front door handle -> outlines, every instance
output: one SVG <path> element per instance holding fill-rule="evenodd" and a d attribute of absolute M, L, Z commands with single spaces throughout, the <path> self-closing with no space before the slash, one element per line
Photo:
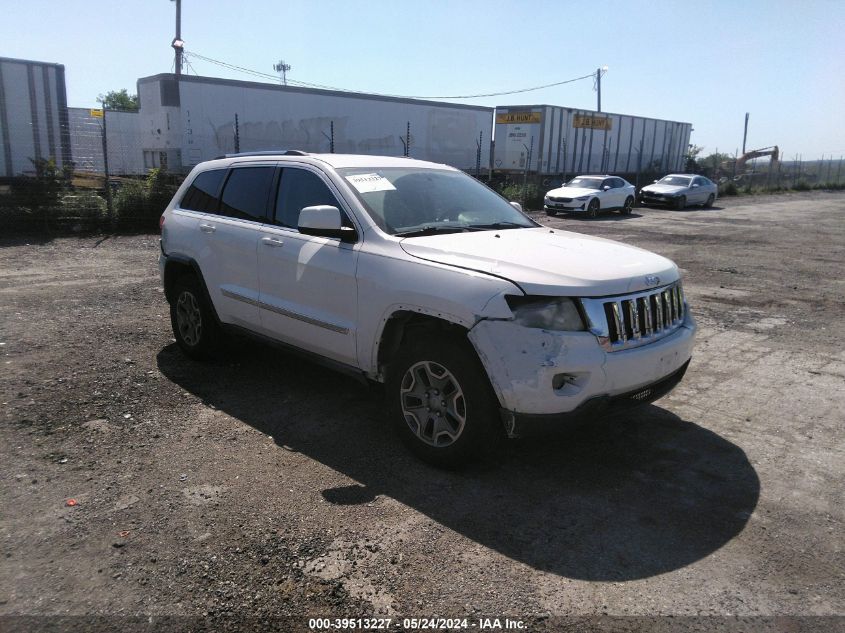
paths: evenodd
<path fill-rule="evenodd" d="M 275 247 L 282 247 L 284 243 L 281 239 L 268 237 L 262 237 L 261 242 L 265 245 Z"/>
<path fill-rule="evenodd" d="M 213 225 L 205 223 L 201 223 L 199 226 L 200 230 L 205 233 L 212 233 L 216 231 L 216 227 Z"/>

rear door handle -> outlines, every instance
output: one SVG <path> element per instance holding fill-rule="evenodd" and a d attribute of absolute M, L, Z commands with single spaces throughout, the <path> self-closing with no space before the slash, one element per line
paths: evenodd
<path fill-rule="evenodd" d="M 199 226 L 200 230 L 205 233 L 212 233 L 216 231 L 216 226 L 205 223 L 201 223 Z"/>
<path fill-rule="evenodd" d="M 284 243 L 281 239 L 268 237 L 262 237 L 261 242 L 265 245 L 275 247 L 282 247 Z"/>

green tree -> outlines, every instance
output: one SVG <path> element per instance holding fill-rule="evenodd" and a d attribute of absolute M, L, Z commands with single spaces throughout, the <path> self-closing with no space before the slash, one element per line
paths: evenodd
<path fill-rule="evenodd" d="M 690 172 L 697 172 L 698 170 L 697 158 L 704 148 L 693 144 L 689 144 L 687 153 L 685 156 L 685 171 Z"/>
<path fill-rule="evenodd" d="M 118 91 L 111 91 L 103 95 L 101 94 L 98 99 L 105 108 L 120 110 L 137 110 L 139 107 L 138 94 L 130 95 L 125 88 Z"/>

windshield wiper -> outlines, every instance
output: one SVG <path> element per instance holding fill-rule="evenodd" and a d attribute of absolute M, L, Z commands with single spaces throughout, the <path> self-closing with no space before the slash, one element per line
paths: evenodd
<path fill-rule="evenodd" d="M 532 228 L 523 224 L 509 221 L 502 221 L 504 222 L 499 222 L 484 224 L 475 224 L 469 225 L 471 229 L 488 230 L 497 230 L 523 228 Z"/>
<path fill-rule="evenodd" d="M 412 237 L 461 232 L 465 232 L 473 229 L 466 226 L 456 226 L 432 225 L 404 232 L 395 233 L 394 235 L 398 237 Z"/>

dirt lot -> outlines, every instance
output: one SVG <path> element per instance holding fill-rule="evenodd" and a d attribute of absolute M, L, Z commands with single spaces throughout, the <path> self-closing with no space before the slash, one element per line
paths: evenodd
<path fill-rule="evenodd" d="M 723 616 L 845 616 L 845 553 L 843 549 L 843 483 L 845 475 L 845 352 L 842 335 L 845 291 L 845 194 L 812 193 L 729 200 L 710 210 L 638 210 L 630 217 L 610 215 L 595 221 L 555 218 L 547 224 L 624 241 L 667 255 L 684 268 L 686 292 L 701 329 L 696 352 L 684 382 L 669 396 L 636 412 L 542 439 L 510 442 L 493 461 L 459 473 L 437 471 L 412 459 L 385 427 L 379 391 L 278 352 L 243 345 L 224 362 L 204 366 L 185 359 L 174 345 L 157 273 L 157 236 L 65 238 L 50 241 L 0 240 L 0 501 L 0 615 L 202 616 L 217 629 L 229 624 L 307 630 L 307 616 L 517 616 L 533 630 L 558 627 L 562 616 L 714 616 L 686 621 L 690 627 L 733 627 Z M 37 628 L 79 621 L 4 620 L 6 627 Z M 799 626 L 835 630 L 845 619 L 807 618 Z M 626 629 L 654 629 L 658 620 L 631 620 Z M 609 620 L 588 620 L 599 629 Z"/>

